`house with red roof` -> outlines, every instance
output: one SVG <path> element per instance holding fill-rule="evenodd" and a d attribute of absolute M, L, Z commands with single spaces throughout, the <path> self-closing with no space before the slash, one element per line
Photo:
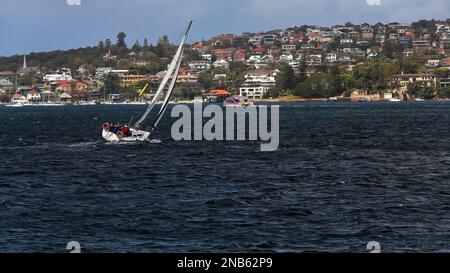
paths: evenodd
<path fill-rule="evenodd" d="M 38 89 L 37 88 L 33 88 L 32 90 L 27 93 L 27 100 L 31 102 L 36 102 L 41 100 L 41 95 Z"/>
<path fill-rule="evenodd" d="M 254 55 L 262 55 L 264 54 L 266 50 L 262 47 L 257 47 L 253 49 L 252 52 Z"/>
<path fill-rule="evenodd" d="M 212 51 L 214 56 L 215 56 L 217 60 L 222 60 L 231 61 L 233 60 L 233 56 L 235 52 L 235 49 L 233 48 L 227 48 L 225 49 L 216 49 Z"/>
<path fill-rule="evenodd" d="M 240 49 L 236 51 L 233 56 L 233 61 L 238 62 L 245 62 L 246 60 L 246 50 L 242 49 Z"/>

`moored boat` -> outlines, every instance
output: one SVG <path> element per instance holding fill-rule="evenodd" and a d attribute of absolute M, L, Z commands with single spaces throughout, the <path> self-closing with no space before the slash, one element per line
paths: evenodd
<path fill-rule="evenodd" d="M 224 102 L 224 106 L 227 107 L 247 107 L 255 105 L 252 102 L 246 98 L 245 97 L 233 96 L 234 97 L 227 98 Z"/>

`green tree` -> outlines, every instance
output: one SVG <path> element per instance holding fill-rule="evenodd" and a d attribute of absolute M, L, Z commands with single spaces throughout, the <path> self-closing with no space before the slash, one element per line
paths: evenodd
<path fill-rule="evenodd" d="M 105 46 L 105 48 L 110 49 L 112 47 L 112 43 L 110 39 L 108 39 L 110 38 L 106 39 L 104 44 Z"/>
<path fill-rule="evenodd" d="M 279 92 L 286 91 L 290 91 L 294 89 L 296 85 L 297 81 L 294 71 L 291 66 L 287 65 L 289 64 L 284 64 L 280 69 L 280 74 L 279 72 L 276 78 L 276 87 L 275 89 Z"/>
<path fill-rule="evenodd" d="M 126 35 L 124 32 L 119 32 L 117 35 L 117 42 L 116 46 L 119 47 L 124 47 L 126 48 L 127 46 L 125 41 Z"/>
<path fill-rule="evenodd" d="M 295 90 L 295 94 L 303 98 L 326 98 L 331 97 L 336 95 L 335 89 L 335 85 L 332 78 L 329 74 L 323 73 L 316 73 L 309 78 L 304 82 L 298 85 Z"/>
<path fill-rule="evenodd" d="M 149 47 L 149 43 L 147 38 L 145 38 L 143 43 L 143 47 L 146 48 L 148 48 Z"/>
<path fill-rule="evenodd" d="M 142 48 L 142 47 L 138 39 L 136 39 L 136 41 L 132 48 L 133 51 L 139 52 Z"/>

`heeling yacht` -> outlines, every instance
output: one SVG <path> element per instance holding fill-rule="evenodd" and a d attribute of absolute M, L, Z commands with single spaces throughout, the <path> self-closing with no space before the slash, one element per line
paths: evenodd
<path fill-rule="evenodd" d="M 103 126 L 102 137 L 109 142 L 127 142 L 146 141 L 151 135 L 161 120 L 165 113 L 173 93 L 174 89 L 179 73 L 184 50 L 184 45 L 186 42 L 193 22 L 191 21 L 183 35 L 175 55 L 152 101 L 148 106 L 147 109 L 140 119 L 132 126 L 121 126 L 114 124 L 104 123 Z M 160 109 L 151 127 L 150 131 L 141 130 L 140 128 L 151 112 L 165 89 L 168 84 L 168 88 Z"/>

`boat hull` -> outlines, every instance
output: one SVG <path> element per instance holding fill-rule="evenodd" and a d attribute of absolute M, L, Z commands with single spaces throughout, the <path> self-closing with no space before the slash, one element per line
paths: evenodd
<path fill-rule="evenodd" d="M 150 136 L 150 132 L 143 131 L 132 129 L 130 129 L 132 133 L 132 137 L 120 137 L 117 135 L 107 130 L 103 130 L 102 134 L 103 138 L 109 142 L 140 142 L 148 140 Z"/>

